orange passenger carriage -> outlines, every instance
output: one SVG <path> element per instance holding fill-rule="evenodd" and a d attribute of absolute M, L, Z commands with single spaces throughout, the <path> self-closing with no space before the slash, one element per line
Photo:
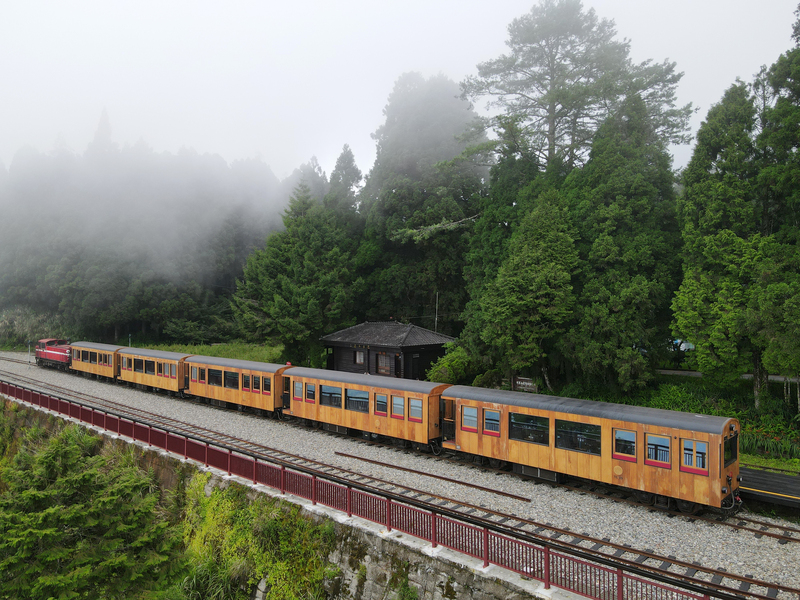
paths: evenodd
<path fill-rule="evenodd" d="M 284 365 L 206 356 L 191 356 L 185 360 L 186 369 L 187 393 L 193 396 L 206 398 L 217 404 L 226 403 L 244 406 L 269 412 L 281 412 L 284 405 L 280 373 L 288 367 Z"/>
<path fill-rule="evenodd" d="M 182 393 L 185 388 L 185 380 L 184 361 L 189 355 L 183 353 L 134 348 L 122 348 L 117 352 L 118 362 L 117 380 L 142 386 L 164 390 L 170 393 Z"/>
<path fill-rule="evenodd" d="M 290 367 L 283 372 L 283 388 L 290 393 L 291 405 L 285 412 L 295 417 L 307 420 L 315 425 L 321 424 L 327 429 L 346 433 L 359 432 L 407 441 L 413 446 L 419 448 L 431 445 L 435 451 L 441 437 L 439 411 L 440 395 L 447 385 L 422 381 L 295 367 Z"/>
<path fill-rule="evenodd" d="M 483 456 L 495 461 L 512 463 L 515 472 L 555 480 L 562 474 L 632 489 L 642 503 L 668 506 L 673 503 L 684 512 L 694 512 L 700 504 L 732 509 L 737 505 L 739 482 L 738 446 L 739 422 L 735 419 L 584 400 L 453 385 L 442 395 L 444 447 Z"/>
<path fill-rule="evenodd" d="M 81 341 L 71 344 L 72 360 L 72 369 L 77 372 L 113 380 L 118 372 L 118 358 L 117 353 L 121 346 Z"/>
<path fill-rule="evenodd" d="M 68 369 L 71 361 L 71 356 L 69 342 L 64 339 L 48 338 L 38 340 L 36 344 L 35 353 L 35 361 L 38 366 L 46 366 L 55 367 L 61 369 Z"/>

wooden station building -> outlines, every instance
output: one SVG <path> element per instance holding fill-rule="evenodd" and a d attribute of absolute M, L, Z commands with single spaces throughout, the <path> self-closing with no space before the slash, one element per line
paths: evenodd
<path fill-rule="evenodd" d="M 429 366 L 445 353 L 444 344 L 456 339 L 415 325 L 391 321 L 389 322 L 366 322 L 322 337 L 321 340 L 327 348 L 328 356 L 327 369 L 353 373 L 363 373 L 418 380 L 424 379 Z"/>

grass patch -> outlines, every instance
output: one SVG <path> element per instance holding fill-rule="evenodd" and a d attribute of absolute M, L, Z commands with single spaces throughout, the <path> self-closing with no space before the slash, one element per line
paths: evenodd
<path fill-rule="evenodd" d="M 182 345 L 178 344 L 164 345 L 145 345 L 140 347 L 154 350 L 176 352 L 196 355 L 217 357 L 268 363 L 279 363 L 282 350 L 282 346 L 265 346 L 236 342 L 230 343 L 207 345 Z"/>

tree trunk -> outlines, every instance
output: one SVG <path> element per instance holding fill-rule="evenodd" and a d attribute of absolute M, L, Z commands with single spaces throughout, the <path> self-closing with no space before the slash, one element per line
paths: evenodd
<path fill-rule="evenodd" d="M 768 381 L 768 374 L 761 360 L 761 354 L 760 350 L 756 350 L 753 355 L 753 375 L 754 397 L 754 406 L 756 410 L 760 410 L 760 402 L 762 390 L 765 388 Z"/>
<path fill-rule="evenodd" d="M 549 379 L 547 368 L 546 366 L 542 366 L 541 368 L 543 375 L 544 380 L 548 390 L 553 393 L 553 389 Z"/>

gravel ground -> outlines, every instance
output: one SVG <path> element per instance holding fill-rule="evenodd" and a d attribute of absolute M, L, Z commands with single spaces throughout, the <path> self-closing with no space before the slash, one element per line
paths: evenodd
<path fill-rule="evenodd" d="M 175 399 L 27 365 L 0 361 L 1 369 L 106 398 L 306 457 L 409 486 L 598 538 L 607 538 L 613 542 L 651 551 L 655 553 L 753 578 L 800 589 L 800 543 L 779 544 L 778 540 L 764 537 L 759 539 L 749 532 L 739 532 L 648 510 L 524 480 L 510 474 L 493 474 L 468 465 L 455 465 L 439 461 L 428 456 L 361 444 L 357 440 L 290 426 L 275 420 L 228 412 Z M 529 503 L 463 486 L 335 455 L 336 451 L 424 471 L 529 498 Z M 18 358 L 27 358 L 27 353 L 0 353 Z"/>

